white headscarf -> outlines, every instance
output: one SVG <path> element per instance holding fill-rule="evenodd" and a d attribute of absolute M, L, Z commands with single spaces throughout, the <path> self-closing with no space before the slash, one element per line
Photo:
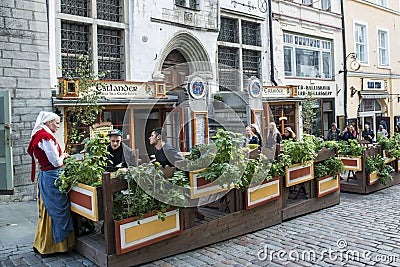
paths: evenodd
<path fill-rule="evenodd" d="M 32 131 L 31 136 L 31 137 L 38 131 L 42 129 L 54 136 L 53 133 L 45 124 L 46 123 L 55 119 L 60 119 L 60 117 L 56 114 L 52 112 L 41 111 L 38 116 L 36 120 L 35 125 Z"/>

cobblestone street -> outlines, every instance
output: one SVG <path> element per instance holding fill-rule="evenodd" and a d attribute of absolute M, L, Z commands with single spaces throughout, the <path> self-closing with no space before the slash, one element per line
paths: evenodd
<path fill-rule="evenodd" d="M 336 206 L 297 218 L 269 228 L 206 247 L 182 254 L 173 256 L 150 263 L 144 266 L 277 266 L 400 266 L 400 205 L 399 194 L 400 186 L 395 186 L 369 195 L 341 194 L 341 204 Z M 0 228 L 0 266 L 93 266 L 95 265 L 75 252 L 42 259 L 34 253 L 28 239 L 24 244 L 14 245 L 4 245 L 4 228 L 8 227 L 11 232 L 13 228 L 1 221 Z M 12 204 L 0 204 L 0 208 L 19 204 Z M 31 238 L 33 239 L 35 227 L 31 227 Z M 3 213 L 0 218 L 4 219 Z"/>

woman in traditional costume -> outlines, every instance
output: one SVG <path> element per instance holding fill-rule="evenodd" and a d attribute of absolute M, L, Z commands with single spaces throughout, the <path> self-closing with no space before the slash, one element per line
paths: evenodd
<path fill-rule="evenodd" d="M 54 183 L 59 177 L 59 170 L 63 165 L 63 160 L 70 156 L 66 153 L 63 153 L 59 144 L 54 135 L 60 126 L 60 117 L 54 113 L 41 111 L 38 116 L 33 131 L 32 129 L 31 139 L 28 149 L 28 153 L 32 158 L 32 166 L 31 179 L 34 183 L 35 173 L 35 162 L 34 158 L 36 158 L 40 166 L 40 171 L 37 185 L 38 189 L 39 213 L 39 218 L 33 246 L 34 251 L 44 256 L 59 252 L 65 252 L 75 244 L 75 237 L 72 219 L 70 209 L 70 203 L 66 194 L 60 192 L 58 188 Z"/>

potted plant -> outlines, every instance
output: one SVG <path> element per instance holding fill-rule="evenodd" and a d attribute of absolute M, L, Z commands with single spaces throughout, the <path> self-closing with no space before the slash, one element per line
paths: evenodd
<path fill-rule="evenodd" d="M 333 157 L 325 160 L 314 165 L 314 177 L 317 178 L 318 197 L 321 197 L 336 191 L 340 189 L 340 182 L 338 178 L 341 175 L 339 174 L 344 172 L 344 165 L 342 161 L 338 158 Z"/>
<path fill-rule="evenodd" d="M 315 137 L 310 135 L 304 135 L 301 140 L 293 141 L 285 141 L 284 146 L 284 150 L 280 160 L 286 168 L 286 185 L 287 187 L 313 179 L 314 176 L 313 171 L 313 160 L 316 158 L 317 154 L 316 152 Z"/>
<path fill-rule="evenodd" d="M 338 153 L 339 158 L 341 159 L 344 164 L 345 168 L 345 170 L 350 170 L 361 171 L 362 169 L 362 161 L 361 157 L 365 148 L 364 146 L 359 145 L 357 140 L 355 140 L 351 139 L 351 140 L 339 142 Z"/>
<path fill-rule="evenodd" d="M 389 165 L 385 164 L 385 160 L 382 156 L 378 155 L 377 154 L 374 158 L 370 157 L 366 159 L 366 171 L 368 175 L 368 184 L 371 185 L 376 183 L 379 181 L 381 184 L 386 185 L 386 182 L 389 178 L 389 180 L 393 180 L 393 178 L 391 174 L 389 174 L 395 170 Z"/>
<path fill-rule="evenodd" d="M 136 167 L 131 166 L 126 169 L 118 170 L 116 174 L 116 178 L 127 180 L 128 189 L 124 191 L 114 193 L 113 204 L 113 217 L 115 226 L 117 255 L 166 239 L 178 234 L 183 231 L 182 218 L 179 207 L 188 206 L 189 194 L 188 188 L 190 184 L 183 171 L 176 171 L 172 177 L 165 179 L 162 172 L 157 165 L 149 164 L 143 164 Z"/>
<path fill-rule="evenodd" d="M 213 103 L 214 109 L 220 109 L 224 108 L 223 99 L 221 94 L 219 93 L 215 93 L 213 97 L 214 101 Z"/>
<path fill-rule="evenodd" d="M 86 139 L 83 159 L 78 161 L 74 156 L 65 160 L 65 165 L 60 174 L 59 178 L 55 182 L 61 192 L 69 194 L 69 198 L 71 202 L 71 210 L 85 217 L 95 221 L 101 219 L 102 205 L 100 190 L 101 190 L 102 179 L 102 175 L 107 165 L 107 157 L 109 153 L 107 150 L 108 139 L 103 132 L 92 139 Z"/>
<path fill-rule="evenodd" d="M 282 163 L 274 160 L 272 163 L 262 154 L 260 154 L 257 159 L 252 159 L 248 160 L 243 174 L 239 182 L 234 186 L 245 193 L 245 208 L 250 209 L 263 204 L 279 198 L 281 195 L 281 181 L 285 171 Z"/>

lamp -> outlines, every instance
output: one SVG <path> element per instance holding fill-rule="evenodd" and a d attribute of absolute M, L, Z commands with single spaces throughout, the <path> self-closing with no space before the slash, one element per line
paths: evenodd
<path fill-rule="evenodd" d="M 350 94 L 352 98 L 357 92 L 358 91 L 354 88 L 356 87 L 351 86 L 350 88 L 351 92 L 350 90 L 351 94 Z"/>

